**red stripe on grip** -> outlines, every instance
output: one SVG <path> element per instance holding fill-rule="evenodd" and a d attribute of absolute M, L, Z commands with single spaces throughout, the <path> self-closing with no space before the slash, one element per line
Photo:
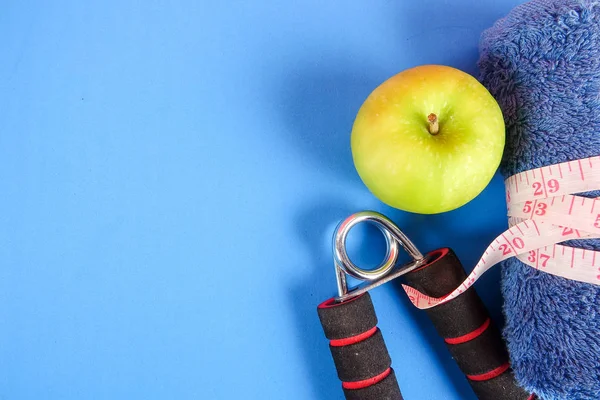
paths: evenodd
<path fill-rule="evenodd" d="M 444 339 L 446 343 L 454 345 L 465 343 L 470 341 L 476 338 L 485 332 L 489 326 L 491 321 L 489 317 L 483 324 L 483 325 L 471 332 L 459 337 L 453 338 L 446 338 Z"/>
<path fill-rule="evenodd" d="M 490 380 L 497 377 L 503 373 L 510 368 L 510 364 L 507 362 L 499 367 L 486 373 L 478 375 L 466 375 L 466 376 L 469 380 L 476 381 L 485 381 Z"/>
<path fill-rule="evenodd" d="M 325 301 L 318 305 L 318 309 L 331 308 L 341 306 L 358 299 L 364 295 L 365 294 L 362 294 L 357 296 L 343 302 L 339 302 L 334 299 L 336 298 L 331 298 Z"/>
<path fill-rule="evenodd" d="M 391 367 L 380 374 L 374 377 L 365 380 L 352 382 L 342 382 L 342 388 L 350 390 L 356 390 L 361 389 L 372 386 L 385 379 L 391 372 Z"/>
<path fill-rule="evenodd" d="M 339 347 L 346 346 L 358 343 L 367 339 L 375 334 L 378 330 L 377 326 L 376 326 L 363 333 L 353 336 L 347 338 L 330 340 L 330 345 L 334 347 Z"/>

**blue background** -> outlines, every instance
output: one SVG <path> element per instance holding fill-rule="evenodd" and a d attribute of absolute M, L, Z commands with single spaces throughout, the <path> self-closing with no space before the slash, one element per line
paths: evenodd
<path fill-rule="evenodd" d="M 424 252 L 442 246 L 452 246 L 470 270 L 489 242 L 506 227 L 503 185 L 498 175 L 480 197 L 454 212 L 433 216 L 412 215 L 385 207 L 368 192 L 353 169 L 348 138 L 356 112 L 368 94 L 385 79 L 408 67 L 430 62 L 450 65 L 477 75 L 478 42 L 481 32 L 517 4 L 519 0 L 395 1 L 71 1 L 4 1 L 0 13 L 0 399 L 343 399 L 339 383 L 316 313 L 316 305 L 335 294 L 330 238 L 336 224 L 352 212 L 371 208 L 390 216 Z M 412 307 L 397 285 L 386 285 L 372 294 L 405 399 L 475 399 L 425 315 Z M 370 228 L 356 228 L 349 242 L 354 259 L 373 266 L 383 256 L 383 240 Z M 477 288 L 498 323 L 502 323 L 498 267 L 478 282 Z"/>

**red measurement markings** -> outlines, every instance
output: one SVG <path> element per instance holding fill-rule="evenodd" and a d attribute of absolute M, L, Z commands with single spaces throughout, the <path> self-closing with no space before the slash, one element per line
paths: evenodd
<path fill-rule="evenodd" d="M 516 225 L 517 228 L 521 234 L 524 234 L 522 230 L 519 225 Z"/>
<path fill-rule="evenodd" d="M 528 261 L 533 262 L 531 263 L 535 262 L 535 268 L 538 269 L 538 261 L 537 252 L 536 250 L 532 250 L 530 251 L 529 252 Z"/>
<path fill-rule="evenodd" d="M 560 189 L 560 185 L 558 180 L 554 179 L 550 179 L 547 183 L 548 191 L 550 193 L 555 193 Z"/>
<path fill-rule="evenodd" d="M 499 249 L 500 250 L 502 251 L 502 255 L 504 256 L 509 254 L 511 253 L 511 249 L 510 249 L 508 244 L 504 243 L 502 244 L 500 244 Z"/>
<path fill-rule="evenodd" d="M 535 268 L 539 270 L 540 262 L 541 260 L 541 267 L 544 268 L 546 267 L 548 261 L 551 257 L 547 254 L 541 253 L 539 249 L 535 250 L 533 250 L 529 252 L 528 260 L 532 263 L 536 262 L 535 263 Z M 544 246 L 544 250 L 548 249 Z"/>
<path fill-rule="evenodd" d="M 547 204 L 543 202 L 539 202 L 537 205 L 535 212 L 536 215 L 541 216 L 545 215 L 546 213 L 547 208 Z"/>
<path fill-rule="evenodd" d="M 507 243 L 503 243 L 499 246 L 498 247 L 501 251 L 502 249 L 502 255 L 504 256 L 508 254 L 510 254 L 510 249 L 508 248 L 509 246 L 512 248 L 512 246 L 504 234 L 503 232 L 502 237 L 506 242 Z M 514 249 L 511 250 L 515 251 L 514 250 Z"/>
<path fill-rule="evenodd" d="M 572 196 L 572 199 L 568 214 L 571 215 L 574 203 L 575 198 L 576 197 Z"/>
<path fill-rule="evenodd" d="M 516 254 L 518 254 L 516 249 L 520 250 L 524 248 L 524 244 L 523 240 L 519 237 L 517 237 L 513 238 L 512 242 L 508 240 L 508 239 L 503 232 L 501 235 L 502 237 L 511 248 L 514 252 Z M 508 249 L 506 248 L 505 248 L 503 254 L 505 255 L 509 253 L 511 252 L 506 250 Z"/>
<path fill-rule="evenodd" d="M 596 217 L 596 218 L 593 225 L 596 228 L 600 228 L 600 215 L 599 213 Z"/>
<path fill-rule="evenodd" d="M 514 246 L 516 248 L 520 250 L 524 248 L 525 246 L 524 240 L 519 237 L 517 237 L 513 239 L 512 243 Z"/>
<path fill-rule="evenodd" d="M 526 214 L 531 214 L 529 218 L 533 218 L 534 212 L 536 206 L 537 200 L 534 201 L 527 201 L 525 202 L 523 207 L 522 212 Z"/>
<path fill-rule="evenodd" d="M 583 170 L 581 162 L 581 160 L 578 160 L 578 164 L 580 172 L 582 182 L 583 181 L 585 180 L 585 179 Z"/>
<path fill-rule="evenodd" d="M 560 177 L 563 178 L 563 175 L 561 166 L 560 164 L 558 165 Z"/>
<path fill-rule="evenodd" d="M 572 234 L 579 238 L 580 236 L 580 234 L 578 230 L 573 228 L 567 227 L 566 226 L 563 230 L 562 236 L 568 236 Z M 570 240 L 573 238 L 569 238 L 567 239 L 561 239 L 564 240 Z"/>
<path fill-rule="evenodd" d="M 536 222 L 534 220 L 533 222 L 534 226 L 537 232 L 538 236 L 540 235 L 540 231 L 539 230 Z"/>
<path fill-rule="evenodd" d="M 540 252 L 539 257 L 542 261 L 542 267 L 545 268 L 549 259 L 550 259 L 550 256 L 546 254 L 542 254 Z"/>
<path fill-rule="evenodd" d="M 574 231 L 573 228 L 569 227 L 563 227 L 562 236 L 567 236 L 571 234 L 573 234 Z"/>
<path fill-rule="evenodd" d="M 546 184 L 543 173 L 543 169 L 540 169 L 540 174 L 542 182 L 542 187 L 544 191 L 544 196 L 547 197 L 548 197 L 548 193 L 547 191 Z"/>

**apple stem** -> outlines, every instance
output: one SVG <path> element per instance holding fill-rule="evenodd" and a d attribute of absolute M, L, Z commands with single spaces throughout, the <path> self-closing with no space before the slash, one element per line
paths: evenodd
<path fill-rule="evenodd" d="M 429 122 L 428 130 L 430 134 L 435 135 L 437 135 L 439 131 L 439 125 L 437 115 L 433 113 L 430 113 L 427 118 Z"/>

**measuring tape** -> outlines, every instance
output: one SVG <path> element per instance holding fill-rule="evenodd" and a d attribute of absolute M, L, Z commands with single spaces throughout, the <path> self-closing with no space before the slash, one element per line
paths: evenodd
<path fill-rule="evenodd" d="M 600 199 L 586 198 L 573 194 L 600 190 L 600 157 L 591 157 L 521 172 L 505 180 L 509 222 L 509 229 L 496 238 L 488 247 L 471 273 L 461 285 L 447 296 L 440 298 L 432 298 L 407 285 L 402 285 L 411 302 L 419 309 L 427 309 L 449 301 L 459 296 L 475 283 L 480 276 L 496 264 L 511 257 L 516 257 L 525 264 L 547 273 L 577 281 L 600 285 L 600 252 L 578 248 L 564 246 L 556 244 L 567 240 L 600 238 Z"/>

